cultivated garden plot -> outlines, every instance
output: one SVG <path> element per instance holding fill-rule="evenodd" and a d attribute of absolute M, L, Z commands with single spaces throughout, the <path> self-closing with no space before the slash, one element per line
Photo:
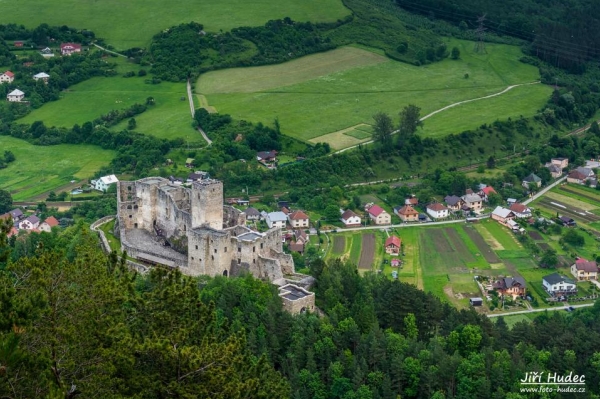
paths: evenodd
<path fill-rule="evenodd" d="M 373 266 L 373 261 L 375 253 L 376 245 L 375 234 L 364 234 L 362 237 L 362 248 L 358 265 L 359 269 L 371 269 Z"/>
<path fill-rule="evenodd" d="M 552 198 L 543 197 L 535 203 L 551 211 L 559 214 L 562 216 L 567 216 L 571 218 L 577 222 L 582 222 L 587 224 L 600 221 L 600 216 L 594 214 L 589 211 L 579 208 L 573 206 L 566 203 L 560 202 Z"/>
<path fill-rule="evenodd" d="M 496 254 L 485 241 L 476 229 L 471 226 L 463 226 L 464 230 L 471 239 L 475 244 L 479 250 L 482 255 L 488 263 L 493 264 L 500 263 L 500 260 Z"/>
<path fill-rule="evenodd" d="M 334 236 L 333 252 L 339 254 L 344 253 L 346 244 L 346 240 L 344 236 Z"/>

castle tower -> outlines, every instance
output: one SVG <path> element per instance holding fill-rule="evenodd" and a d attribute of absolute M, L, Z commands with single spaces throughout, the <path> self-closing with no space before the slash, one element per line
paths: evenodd
<path fill-rule="evenodd" d="M 201 180 L 202 181 L 193 182 L 192 187 L 191 213 L 192 215 L 192 228 L 200 227 L 206 225 L 214 229 L 219 230 L 223 230 L 223 185 L 221 181 L 211 179 Z"/>

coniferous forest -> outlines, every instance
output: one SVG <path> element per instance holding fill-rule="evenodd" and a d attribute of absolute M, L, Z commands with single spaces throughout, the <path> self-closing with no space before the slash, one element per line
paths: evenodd
<path fill-rule="evenodd" d="M 309 314 L 293 316 L 283 311 L 275 287 L 248 276 L 234 279 L 185 277 L 176 271 L 156 269 L 144 276 L 129 271 L 114 253 L 107 257 L 99 250 L 96 237 L 82 223 L 57 232 L 6 239 L 7 224 L 2 224 L 0 290 L 0 395 L 5 398 L 63 397 L 68 398 L 294 398 L 298 399 L 419 398 L 594 398 L 600 391 L 600 305 L 570 313 L 553 311 L 540 316 L 532 323 L 519 322 L 510 330 L 502 319 L 494 323 L 470 310 L 459 311 L 413 286 L 372 274 L 359 276 L 354 265 L 336 261 L 327 264 L 317 259 L 310 264 L 311 273 L 317 278 L 316 293 L 321 315 Z M 521 392 L 519 380 L 531 371 L 584 374 L 586 392 L 542 395 Z"/>

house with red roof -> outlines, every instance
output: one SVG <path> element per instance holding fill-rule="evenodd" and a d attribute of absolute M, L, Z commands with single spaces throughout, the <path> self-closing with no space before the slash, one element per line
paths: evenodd
<path fill-rule="evenodd" d="M 520 203 L 513 203 L 509 208 L 514 214 L 516 218 L 528 218 L 532 216 L 532 212 L 530 208 Z"/>
<path fill-rule="evenodd" d="M 59 225 L 59 221 L 53 216 L 51 216 L 44 220 L 44 222 L 39 225 L 39 230 L 42 231 L 47 232 L 51 232 L 52 227 L 55 227 Z"/>
<path fill-rule="evenodd" d="M 489 195 L 493 193 L 497 193 L 492 186 L 486 186 L 482 188 L 478 193 L 483 199 L 486 203 L 488 200 Z"/>
<path fill-rule="evenodd" d="M 400 251 L 401 247 L 401 240 L 399 237 L 395 236 L 391 236 L 386 239 L 385 244 L 385 251 L 387 254 L 394 255 L 398 255 Z"/>
<path fill-rule="evenodd" d="M 12 72 L 8 70 L 1 74 L 0 75 L 0 84 L 7 83 L 12 83 L 14 80 L 14 73 L 12 73 Z"/>
<path fill-rule="evenodd" d="M 391 215 L 384 210 L 384 209 L 377 205 L 372 205 L 367 209 L 370 219 L 377 225 L 385 225 L 391 223 Z"/>
<path fill-rule="evenodd" d="M 427 204 L 426 210 L 429 215 L 436 219 L 438 219 L 445 218 L 449 216 L 449 210 L 447 207 L 440 203 L 433 203 L 428 205 Z"/>
<path fill-rule="evenodd" d="M 82 45 L 75 43 L 61 43 L 60 47 L 61 53 L 61 55 L 66 56 L 68 56 L 74 53 L 80 53 L 82 49 Z"/>
<path fill-rule="evenodd" d="M 407 222 L 418 221 L 418 218 L 419 214 L 412 206 L 408 205 L 404 205 L 404 206 L 399 208 L 395 208 L 395 212 L 400 218 L 403 222 Z"/>
<path fill-rule="evenodd" d="M 577 281 L 581 281 L 598 280 L 598 264 L 594 261 L 589 261 L 583 258 L 577 258 L 575 262 L 571 267 L 571 271 Z"/>
<path fill-rule="evenodd" d="M 300 211 L 295 211 L 288 214 L 287 215 L 287 216 L 289 223 L 294 229 L 299 228 L 308 228 L 309 226 L 309 217 L 304 212 Z"/>

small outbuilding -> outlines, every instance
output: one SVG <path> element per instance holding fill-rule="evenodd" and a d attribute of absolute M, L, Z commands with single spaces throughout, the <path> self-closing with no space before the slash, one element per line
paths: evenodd
<path fill-rule="evenodd" d="M 483 299 L 479 297 L 473 297 L 475 298 L 470 298 L 469 301 L 471 306 L 482 306 L 483 304 Z"/>

